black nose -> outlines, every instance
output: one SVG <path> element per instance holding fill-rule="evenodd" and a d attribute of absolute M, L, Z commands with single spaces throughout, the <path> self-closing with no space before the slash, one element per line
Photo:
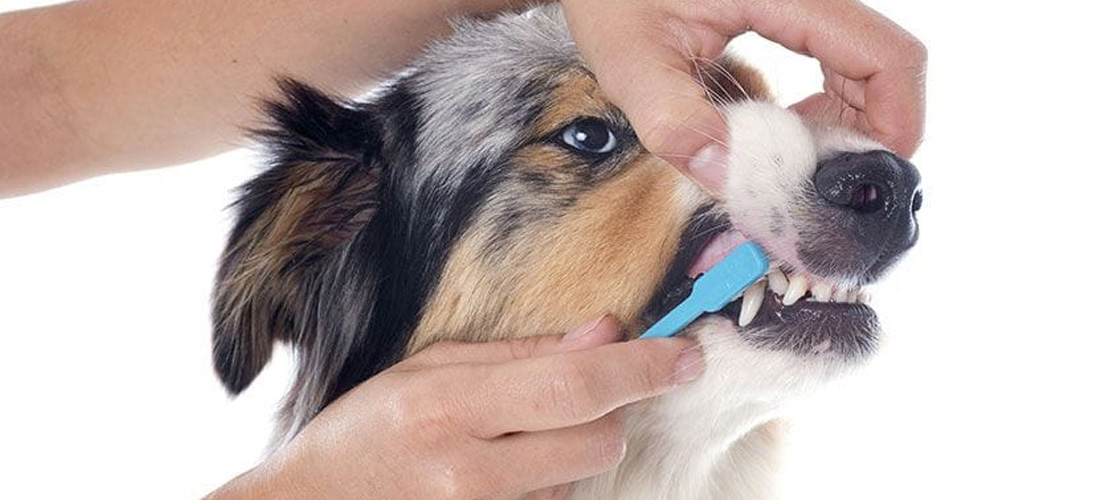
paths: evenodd
<path fill-rule="evenodd" d="M 921 208 L 920 175 L 912 164 L 885 150 L 859 153 L 845 153 L 820 163 L 813 180 L 817 193 L 848 222 L 841 225 L 848 234 L 843 236 L 853 239 L 864 250 L 865 258 L 872 258 L 884 264 L 894 261 L 900 254 L 914 245 L 918 236 L 918 228 L 914 213 Z"/>

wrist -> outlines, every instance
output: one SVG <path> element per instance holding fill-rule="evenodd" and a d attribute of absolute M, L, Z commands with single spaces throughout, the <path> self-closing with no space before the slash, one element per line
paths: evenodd
<path fill-rule="evenodd" d="M 208 495 L 202 500 L 298 500 L 316 498 L 311 492 L 311 487 L 308 481 L 309 475 L 303 472 L 303 464 L 308 463 L 308 459 L 285 453 L 286 450 L 281 450 L 254 468 L 234 478 Z"/>

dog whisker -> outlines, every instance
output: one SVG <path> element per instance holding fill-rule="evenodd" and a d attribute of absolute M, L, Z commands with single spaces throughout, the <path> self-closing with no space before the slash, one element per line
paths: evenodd
<path fill-rule="evenodd" d="M 703 160 L 727 177 L 719 197 L 709 195 L 619 130 L 616 109 L 578 54 L 559 6 L 546 5 L 502 18 L 456 20 L 457 37 L 434 44 L 411 66 L 357 102 L 345 101 L 293 81 L 281 82 L 282 98 L 266 107 L 274 123 L 256 137 L 270 151 L 269 168 L 242 187 L 235 223 L 218 274 L 213 309 L 215 369 L 232 394 L 245 390 L 268 361 L 275 345 L 286 344 L 297 362 L 294 381 L 281 405 L 277 443 L 282 446 L 346 391 L 440 341 L 478 342 L 560 331 L 594 313 L 612 312 L 632 328 L 654 321 L 692 295 L 700 273 L 729 271 L 715 266 L 747 238 L 757 242 L 774 266 L 735 302 L 713 305 L 682 329 L 706 356 L 678 369 L 693 370 L 706 363 L 709 374 L 689 389 L 646 401 L 630 412 L 629 456 L 611 474 L 576 482 L 572 500 L 631 498 L 729 498 L 713 484 L 756 480 L 768 466 L 737 452 L 719 464 L 712 459 L 736 445 L 756 447 L 776 409 L 833 377 L 836 367 L 859 362 L 871 352 L 879 329 L 859 290 L 902 255 L 864 252 L 862 236 L 886 234 L 880 200 L 919 200 L 919 175 L 901 158 L 888 158 L 857 132 L 818 127 L 772 100 L 761 75 L 735 58 L 705 52 L 687 30 L 670 43 L 686 55 L 677 68 L 660 61 L 649 66 L 697 85 L 657 95 L 650 104 L 697 110 L 700 103 L 720 109 L 714 130 L 686 123 L 678 133 L 696 133 L 729 149 L 728 157 Z M 827 80 L 819 121 L 855 124 L 866 118 L 860 109 L 845 110 L 844 94 L 859 82 Z M 898 177 L 892 196 L 877 185 L 839 186 L 851 168 L 865 173 L 887 162 Z M 896 249 L 916 242 L 898 239 L 915 232 L 915 206 L 894 212 L 914 231 L 898 232 Z M 660 156 L 678 162 L 691 156 L 676 152 Z M 818 183 L 826 166 L 840 173 Z M 689 442 L 668 435 L 687 428 Z"/>

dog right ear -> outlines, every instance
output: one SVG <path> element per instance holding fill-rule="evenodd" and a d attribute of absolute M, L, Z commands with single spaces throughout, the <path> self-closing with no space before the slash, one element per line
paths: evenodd
<path fill-rule="evenodd" d="M 242 187 L 236 206 L 237 218 L 222 257 L 213 298 L 213 355 L 216 371 L 229 392 L 236 394 L 247 388 L 269 360 L 276 339 L 298 345 L 308 343 L 317 330 L 319 304 L 313 303 L 320 294 L 325 271 L 352 239 L 370 223 L 379 206 L 381 170 L 378 159 L 382 133 L 370 114 L 362 105 L 336 101 L 303 84 L 289 80 L 280 82 L 283 99 L 264 103 L 264 109 L 272 121 L 272 127 L 254 132 L 261 143 L 268 147 L 272 159 L 270 168 Z"/>
<path fill-rule="evenodd" d="M 774 97 L 763 75 L 754 67 L 743 61 L 732 54 L 725 53 L 715 61 L 708 61 L 696 66 L 695 77 L 705 90 L 710 101 L 717 105 L 730 104 L 744 100 L 752 100 L 766 102 L 774 101 Z"/>

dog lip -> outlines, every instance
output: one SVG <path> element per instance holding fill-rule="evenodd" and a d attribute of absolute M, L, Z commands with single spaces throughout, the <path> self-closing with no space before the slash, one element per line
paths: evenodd
<path fill-rule="evenodd" d="M 788 306 L 782 304 L 781 297 L 775 294 L 768 293 L 754 321 L 747 327 L 739 328 L 737 334 L 756 347 L 772 350 L 781 350 L 809 356 L 827 354 L 834 354 L 844 359 L 857 360 L 870 356 L 877 346 L 880 330 L 877 315 L 873 309 L 865 304 L 801 301 Z M 736 322 L 740 309 L 740 299 L 717 313 Z"/>
<path fill-rule="evenodd" d="M 716 313 L 703 315 L 702 319 L 717 315 L 732 321 L 734 328 L 731 334 L 743 336 L 750 344 L 763 349 L 790 351 L 802 355 L 817 355 L 827 353 L 836 353 L 845 358 L 857 358 L 872 353 L 878 337 L 877 315 L 868 305 L 859 303 L 819 302 L 804 298 L 791 305 L 783 305 L 781 296 L 768 290 L 760 310 L 752 321 L 745 327 L 736 327 L 742 302 L 740 298 L 732 302 Z M 695 276 L 715 263 L 751 236 L 745 234 L 734 228 L 728 217 L 709 209 L 699 211 L 680 237 L 680 249 L 642 316 L 644 326 L 649 327 L 690 295 Z M 773 269 L 792 274 L 796 272 L 794 268 L 781 260 L 773 260 Z"/>

